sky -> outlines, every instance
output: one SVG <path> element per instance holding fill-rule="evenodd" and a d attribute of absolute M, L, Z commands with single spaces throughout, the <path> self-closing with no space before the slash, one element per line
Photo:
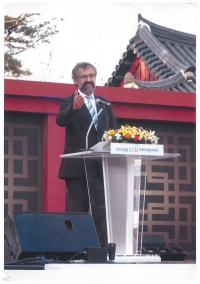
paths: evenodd
<path fill-rule="evenodd" d="M 57 23 L 57 27 L 59 32 L 55 37 L 50 39 L 51 44 L 42 44 L 35 49 L 24 52 L 15 58 L 22 60 L 23 68 L 29 68 L 33 75 L 21 78 L 27 80 L 68 83 L 73 83 L 71 76 L 71 71 L 77 62 L 87 61 L 93 64 L 97 67 L 98 73 L 96 84 L 100 86 L 105 84 L 117 65 L 128 45 L 130 39 L 137 33 L 138 17 L 139 12 L 145 18 L 157 24 L 173 29 L 193 34 L 197 34 L 197 6 L 195 1 L 190 1 L 191 5 L 181 0 L 181 3 L 160 3 L 155 1 L 149 4 L 148 2 L 140 4 L 135 1 L 127 3 L 119 2 L 119 3 L 103 1 L 77 1 L 61 3 L 57 3 L 48 1 L 41 3 L 6 3 L 10 1 L 4 1 L 2 13 L 17 17 L 23 13 L 41 13 L 42 15 L 36 18 L 43 20 L 50 20 L 55 17 L 61 17 L 66 19 Z"/>

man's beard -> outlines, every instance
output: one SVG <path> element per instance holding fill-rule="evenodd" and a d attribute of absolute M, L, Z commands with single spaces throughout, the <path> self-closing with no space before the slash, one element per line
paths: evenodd
<path fill-rule="evenodd" d="M 92 82 L 84 82 L 83 85 L 79 86 L 78 86 L 80 90 L 81 91 L 85 94 L 87 95 L 91 95 L 93 92 L 95 88 L 95 86 L 94 82 L 90 81 Z"/>

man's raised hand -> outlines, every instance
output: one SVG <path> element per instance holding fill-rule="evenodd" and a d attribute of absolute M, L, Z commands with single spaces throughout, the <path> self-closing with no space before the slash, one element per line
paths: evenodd
<path fill-rule="evenodd" d="M 75 94 L 73 104 L 73 109 L 76 110 L 81 108 L 84 103 L 84 99 L 80 94 L 79 96 L 78 91 L 75 91 Z"/>

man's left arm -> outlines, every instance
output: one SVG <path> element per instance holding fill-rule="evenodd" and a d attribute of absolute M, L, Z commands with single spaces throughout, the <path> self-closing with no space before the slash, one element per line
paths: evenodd
<path fill-rule="evenodd" d="M 113 106 L 109 107 L 109 112 L 110 124 L 110 128 L 113 129 L 117 129 L 118 127 L 117 121 L 114 113 L 113 107 L 111 107 Z"/>

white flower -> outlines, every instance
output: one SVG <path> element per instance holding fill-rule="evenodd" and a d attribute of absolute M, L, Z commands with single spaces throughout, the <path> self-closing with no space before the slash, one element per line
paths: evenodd
<path fill-rule="evenodd" d="M 104 132 L 103 137 L 103 139 L 107 140 L 107 136 L 106 132 Z"/>
<path fill-rule="evenodd" d="M 107 137 L 108 141 L 112 141 L 112 136 L 109 136 Z"/>
<path fill-rule="evenodd" d="M 115 134 L 116 140 L 118 140 L 118 141 L 122 140 L 122 138 L 120 134 L 118 133 Z"/>

